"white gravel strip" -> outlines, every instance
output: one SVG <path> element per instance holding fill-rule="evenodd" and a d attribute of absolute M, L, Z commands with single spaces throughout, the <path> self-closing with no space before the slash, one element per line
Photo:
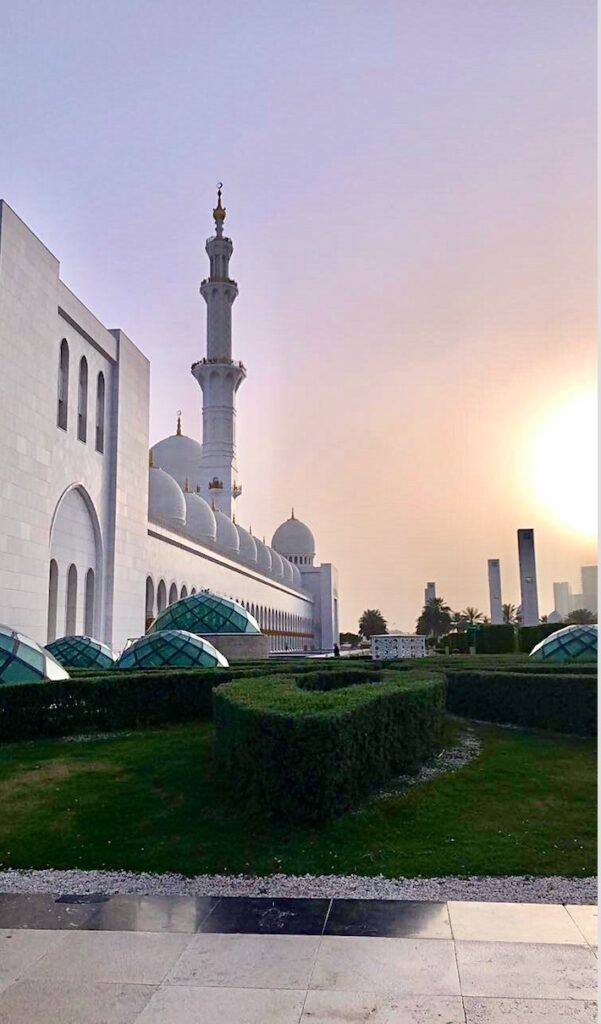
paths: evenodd
<path fill-rule="evenodd" d="M 404 878 L 388 879 L 381 875 L 370 877 L 353 875 L 291 876 L 280 874 L 264 877 L 249 876 L 201 875 L 190 877 L 174 874 L 158 874 L 109 871 L 50 870 L 0 870 L 0 893 L 51 893 L 57 895 L 94 893 L 160 896 L 187 895 L 392 899 L 438 901 L 457 900 L 546 903 L 592 904 L 597 902 L 597 877 L 582 878 L 517 876 L 513 877 L 478 877 Z"/>

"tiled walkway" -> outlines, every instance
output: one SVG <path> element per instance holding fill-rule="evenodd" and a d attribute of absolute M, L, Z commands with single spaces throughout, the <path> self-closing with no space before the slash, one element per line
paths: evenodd
<path fill-rule="evenodd" d="M 164 897 L 68 897 L 0 895 L 0 1024 L 301 1024 L 568 1024 L 592 1024 L 596 1019 L 596 907 L 466 902 L 420 903 L 374 901 Z"/>

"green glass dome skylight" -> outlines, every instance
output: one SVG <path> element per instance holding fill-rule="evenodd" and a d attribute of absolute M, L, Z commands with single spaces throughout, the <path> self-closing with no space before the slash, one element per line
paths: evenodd
<path fill-rule="evenodd" d="M 553 633 L 534 647 L 530 654 L 531 659 L 560 662 L 577 661 L 595 662 L 597 658 L 597 647 L 598 629 L 597 625 L 582 625 L 574 624 Z"/>
<path fill-rule="evenodd" d="M 190 595 L 175 602 L 161 612 L 148 629 L 148 633 L 166 629 L 183 629 L 200 635 L 221 633 L 260 634 L 260 629 L 256 620 L 243 606 L 232 600 L 218 596 L 210 592 L 206 591 Z"/>
<path fill-rule="evenodd" d="M 0 623 L 0 684 L 40 682 L 47 680 L 69 679 L 69 675 L 62 665 L 47 651 L 30 638 Z"/>
<path fill-rule="evenodd" d="M 91 637 L 75 635 L 63 637 L 49 643 L 46 648 L 56 659 L 60 664 L 68 668 L 111 668 L 115 660 L 111 650 L 107 645 Z"/>
<path fill-rule="evenodd" d="M 143 669 L 165 667 L 189 668 L 194 667 L 201 668 L 228 667 L 228 660 L 206 640 L 187 631 L 174 629 L 166 629 L 140 637 L 125 649 L 115 664 L 116 669 Z"/>

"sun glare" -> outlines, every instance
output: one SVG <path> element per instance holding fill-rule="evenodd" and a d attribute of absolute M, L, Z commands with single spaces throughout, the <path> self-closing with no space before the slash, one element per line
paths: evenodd
<path fill-rule="evenodd" d="M 595 537 L 597 527 L 597 407 L 595 390 L 587 390 L 581 392 L 563 405 L 555 409 L 542 423 L 533 438 L 530 455 L 530 482 L 538 500 L 557 521 L 587 537 Z"/>

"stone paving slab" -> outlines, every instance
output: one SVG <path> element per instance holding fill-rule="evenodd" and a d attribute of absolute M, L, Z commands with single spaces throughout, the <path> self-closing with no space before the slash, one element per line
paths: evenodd
<path fill-rule="evenodd" d="M 93 983 L 83 979 L 77 982 L 66 984 L 64 980 L 38 980 L 26 979 L 16 982 L 0 999 L 0 1024 L 134 1024 L 156 990 L 154 986 L 119 984 Z"/>
<path fill-rule="evenodd" d="M 578 1000 L 538 999 L 477 999 L 466 996 L 463 1000 L 466 1024 L 597 1024 L 597 1004 L 593 1001 Z"/>
<path fill-rule="evenodd" d="M 454 938 L 459 940 L 527 942 L 581 944 L 583 934 L 566 908 L 560 905 L 540 905 L 449 901 L 448 907 Z"/>
<path fill-rule="evenodd" d="M 597 991 L 597 960 L 590 947 L 563 944 L 457 941 L 455 944 L 462 994 L 468 996 L 511 998 L 572 999 L 595 1000 Z"/>
<path fill-rule="evenodd" d="M 275 1024 L 544 1024 L 592 1024 L 596 1019 L 595 907 L 508 904 L 381 901 L 281 901 L 227 902 L 220 920 L 230 931 L 221 932 L 205 928 L 221 901 L 194 897 L 115 897 L 115 903 L 98 896 L 82 901 L 23 903 L 23 927 L 0 928 L 0 1024 Z M 5 907 L 17 922 L 16 902 L 5 902 Z M 35 928 L 38 918 L 49 927 Z"/>

